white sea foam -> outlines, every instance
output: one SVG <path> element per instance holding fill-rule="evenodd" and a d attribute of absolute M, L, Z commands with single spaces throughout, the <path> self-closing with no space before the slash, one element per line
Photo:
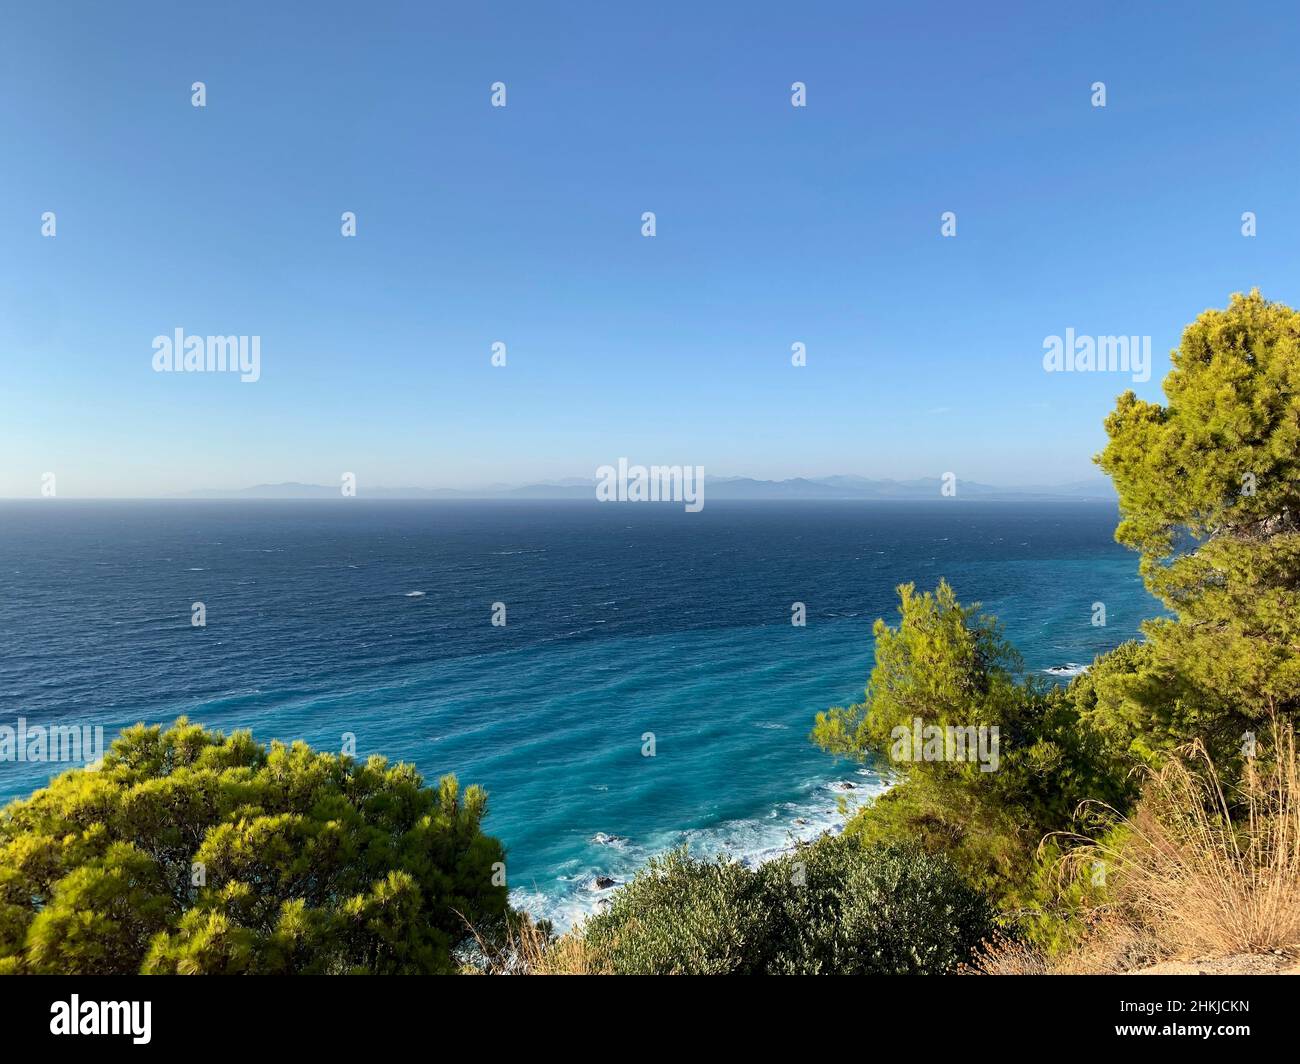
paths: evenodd
<path fill-rule="evenodd" d="M 1086 664 L 1068 662 L 1064 664 L 1050 667 L 1043 670 L 1047 674 L 1058 676 L 1076 676 L 1084 674 L 1089 670 L 1090 666 Z"/>
<path fill-rule="evenodd" d="M 750 869 L 794 851 L 798 843 L 810 842 L 825 834 L 839 834 L 847 818 L 838 805 L 842 796 L 850 816 L 862 801 L 883 791 L 886 785 L 877 773 L 862 768 L 858 780 L 807 781 L 804 798 L 777 803 L 760 817 L 727 821 L 704 828 L 660 833 L 647 840 L 630 840 L 600 831 L 590 838 L 590 853 L 569 862 L 555 876 L 550 890 L 535 882 L 511 892 L 511 903 L 540 919 L 550 919 L 558 932 L 566 930 L 596 912 L 617 890 L 595 888 L 596 876 L 610 876 L 621 887 L 653 857 L 684 845 L 692 856 L 709 857 L 726 854 Z"/>
<path fill-rule="evenodd" d="M 418 598 L 425 597 L 426 593 L 423 591 L 416 590 L 414 591 L 410 591 L 405 594 L 405 597 L 412 598 Z"/>
<path fill-rule="evenodd" d="M 629 841 L 625 836 L 615 835 L 610 835 L 603 832 L 597 832 L 590 841 L 598 845 L 611 846 L 621 849 L 626 849 Z"/>

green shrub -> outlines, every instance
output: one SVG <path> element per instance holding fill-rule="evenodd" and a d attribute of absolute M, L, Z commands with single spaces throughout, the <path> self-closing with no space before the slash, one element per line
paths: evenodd
<path fill-rule="evenodd" d="M 435 791 L 412 768 L 373 757 L 366 762 L 313 751 L 305 744 L 260 746 L 245 732 L 226 737 L 181 719 L 168 728 L 136 726 L 121 733 L 97 771 L 74 770 L 0 811 L 0 971 L 24 973 L 431 973 L 456 971 L 454 955 L 470 934 L 465 921 L 489 927 L 506 912 L 506 888 L 492 882 L 502 846 L 479 830 L 487 795 L 477 786 L 460 793 L 454 777 L 445 777 Z"/>
<path fill-rule="evenodd" d="M 976 946 L 992 932 L 993 912 L 983 897 L 965 885 L 948 861 L 905 846 L 863 847 L 850 840 L 825 839 L 752 870 L 723 858 L 701 861 L 678 851 L 655 861 L 618 892 L 609 908 L 590 919 L 580 931 L 595 968 L 622 974 L 936 974 L 951 971 L 972 958 Z"/>
<path fill-rule="evenodd" d="M 818 713 L 812 738 L 828 751 L 890 768 L 895 785 L 859 810 L 845 831 L 865 844 L 911 842 L 952 860 L 965 880 L 1008 909 L 1023 904 L 1038 845 L 1046 834 L 1070 827 L 1079 802 L 1098 799 L 1124 808 L 1136 796 L 1128 777 L 1136 755 L 1127 749 L 1128 737 L 1100 727 L 1078 685 L 1064 690 L 1024 676 L 1019 655 L 1003 638 L 996 620 L 958 601 L 952 588 L 942 580 L 934 592 L 917 593 L 911 584 L 899 587 L 899 623 L 895 628 L 880 620 L 875 624 L 875 662 L 863 702 Z M 934 728 L 986 728 L 998 737 L 996 762 L 985 764 L 961 758 L 898 759 L 894 749 L 898 731 L 907 736 L 917 721 Z"/>

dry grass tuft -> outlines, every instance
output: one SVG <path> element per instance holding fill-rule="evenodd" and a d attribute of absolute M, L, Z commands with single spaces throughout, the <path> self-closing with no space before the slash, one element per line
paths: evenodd
<path fill-rule="evenodd" d="M 997 937 L 981 949 L 974 966 L 961 969 L 961 974 L 1012 975 L 1034 975 L 1053 974 L 1054 969 L 1045 955 L 1035 947 L 1027 943 L 1006 937 Z"/>
<path fill-rule="evenodd" d="M 1124 820 L 1120 843 L 1097 843 L 1074 852 L 1074 860 L 1105 862 L 1113 919 L 1103 922 L 1103 929 L 1120 930 L 1135 938 L 1154 937 L 1167 955 L 1179 957 L 1265 952 L 1300 945 L 1300 781 L 1293 730 L 1276 727 L 1270 757 L 1249 760 L 1240 786 L 1226 790 L 1203 746 L 1195 742 L 1157 772 L 1133 816 Z"/>
<path fill-rule="evenodd" d="M 504 929 L 503 941 L 490 943 L 475 929 L 471 927 L 480 955 L 474 969 L 478 974 L 499 975 L 590 975 L 607 974 L 580 934 L 572 931 L 557 938 L 524 914 L 510 920 Z"/>
<path fill-rule="evenodd" d="M 1062 884 L 1091 874 L 1100 862 L 1105 871 L 1104 903 L 1074 912 L 1085 931 L 1082 944 L 1064 955 L 1050 957 L 1026 943 L 1005 939 L 991 944 L 977 966 L 987 974 L 1090 974 L 1138 971 L 1163 961 L 1220 958 L 1241 962 L 1267 954 L 1293 958 L 1300 953 L 1300 778 L 1294 729 L 1275 725 L 1268 754 L 1247 762 L 1240 785 L 1226 787 L 1202 744 L 1186 746 L 1153 775 L 1134 813 L 1127 818 L 1107 809 L 1103 818 L 1114 829 L 1099 841 L 1068 835 L 1076 845 L 1057 869 Z"/>

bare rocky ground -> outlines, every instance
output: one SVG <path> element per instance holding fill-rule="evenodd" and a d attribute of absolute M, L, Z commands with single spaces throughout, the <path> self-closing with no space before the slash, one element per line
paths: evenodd
<path fill-rule="evenodd" d="M 1300 965 L 1295 956 L 1289 956 L 1279 952 L 1271 954 L 1239 954 L 1223 957 L 1211 957 L 1188 961 L 1168 961 L 1133 971 L 1127 974 L 1141 975 L 1300 975 Z"/>

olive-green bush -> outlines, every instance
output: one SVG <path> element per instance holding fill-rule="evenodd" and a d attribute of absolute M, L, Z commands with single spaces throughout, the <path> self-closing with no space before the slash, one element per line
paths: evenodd
<path fill-rule="evenodd" d="M 588 920 L 580 931 L 593 968 L 620 974 L 936 974 L 950 972 L 972 959 L 976 947 L 993 932 L 993 909 L 983 897 L 965 885 L 947 860 L 904 845 L 862 847 L 852 840 L 827 838 L 751 870 L 726 858 L 696 859 L 679 850 L 654 861 L 616 894 L 609 908 Z"/>

